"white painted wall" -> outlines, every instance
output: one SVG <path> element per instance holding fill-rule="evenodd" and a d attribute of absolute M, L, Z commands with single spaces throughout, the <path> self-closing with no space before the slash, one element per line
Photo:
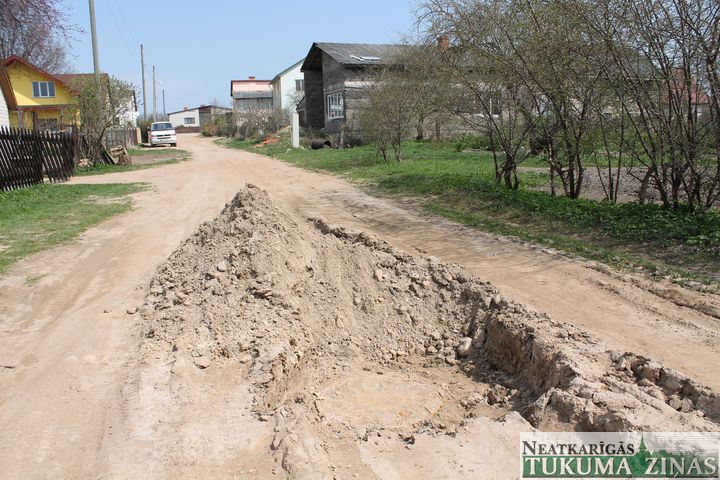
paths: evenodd
<path fill-rule="evenodd" d="M 9 114 L 6 102 L 3 94 L 0 91 L 0 126 L 10 127 Z"/>
<path fill-rule="evenodd" d="M 290 108 L 294 109 L 296 101 L 298 101 L 303 97 L 303 92 L 296 92 L 296 80 L 304 80 L 304 75 L 300 70 L 303 62 L 300 61 L 287 71 L 278 77 L 273 84 L 273 107 L 285 109 Z"/>
<path fill-rule="evenodd" d="M 169 114 L 169 120 L 172 124 L 174 128 L 182 126 L 191 127 L 199 127 L 200 123 L 199 108 L 189 109 L 190 110 L 184 111 L 176 112 Z M 185 118 L 193 118 L 193 124 L 185 124 Z"/>

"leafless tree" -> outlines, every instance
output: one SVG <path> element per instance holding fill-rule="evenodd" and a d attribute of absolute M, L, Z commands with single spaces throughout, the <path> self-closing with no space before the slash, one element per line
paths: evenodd
<path fill-rule="evenodd" d="M 631 133 L 626 149 L 638 164 L 644 165 L 643 185 L 656 189 L 664 206 L 677 208 L 686 202 L 691 208 L 705 210 L 715 205 L 720 197 L 720 111 L 718 104 L 718 80 L 720 48 L 720 4 L 713 0 L 643 0 L 632 2 L 622 2 L 618 0 L 604 0 L 595 4 L 586 17 L 587 23 L 593 27 L 595 35 L 602 39 L 612 59 L 612 73 L 618 81 L 613 82 Z"/>
<path fill-rule="evenodd" d="M 515 190 L 519 185 L 517 169 L 527 156 L 527 142 L 533 128 L 532 111 L 535 93 L 519 75 L 522 68 L 510 35 L 513 20 L 501 2 L 493 2 L 458 0 L 428 0 L 422 4 L 422 21 L 427 23 L 428 44 L 433 44 L 436 38 L 447 38 L 453 45 L 440 49 L 442 57 L 435 67 L 448 93 L 445 97 L 446 107 L 478 133 L 489 136 L 495 161 L 496 181 Z"/>
<path fill-rule="evenodd" d="M 51 73 L 58 73 L 67 68 L 65 48 L 72 34 L 80 31 L 78 27 L 68 24 L 67 15 L 60 0 L 1 0 L 0 5 L 0 55 L 4 58 L 14 55 L 22 57 L 39 67 Z"/>
<path fill-rule="evenodd" d="M 121 121 L 129 113 L 134 111 L 134 89 L 133 85 L 118 79 L 104 75 L 98 79 L 93 75 L 84 75 L 77 77 L 71 81 L 69 87 L 77 97 L 77 115 L 80 121 L 81 148 L 85 150 L 81 153 L 93 164 L 100 160 L 107 130 L 114 126 L 122 126 Z"/>
<path fill-rule="evenodd" d="M 365 102 L 361 111 L 360 120 L 367 141 L 375 142 L 378 146 L 379 153 L 387 160 L 388 147 L 393 151 L 396 161 L 402 161 L 403 149 L 403 143 L 411 137 L 412 131 L 417 124 L 421 109 L 420 105 L 422 94 L 413 88 L 415 84 L 401 71 L 397 69 L 397 64 L 392 64 L 378 74 L 377 79 L 364 87 Z"/>

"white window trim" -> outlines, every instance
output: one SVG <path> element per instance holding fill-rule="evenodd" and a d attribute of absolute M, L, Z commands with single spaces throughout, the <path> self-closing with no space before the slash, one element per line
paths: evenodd
<path fill-rule="evenodd" d="M 32 81 L 33 98 L 56 98 L 56 87 L 55 82 L 51 81 Z M 47 95 L 42 95 L 42 91 L 41 84 L 45 84 L 46 86 Z M 50 96 L 50 85 L 52 85 L 54 94 Z M 35 95 L 35 87 L 36 83 L 38 88 L 38 95 Z"/>
<path fill-rule="evenodd" d="M 328 93 L 325 98 L 326 117 L 330 120 L 341 119 L 345 117 L 344 95 L 342 91 L 338 91 L 336 92 Z M 331 106 L 339 106 L 341 111 L 340 115 L 333 115 Z M 339 103 L 331 103 L 331 97 L 339 100 Z"/>
<path fill-rule="evenodd" d="M 184 117 L 183 121 L 184 123 L 184 125 L 193 125 L 196 123 L 194 117 Z M 190 122 L 187 121 L 190 120 Z"/>

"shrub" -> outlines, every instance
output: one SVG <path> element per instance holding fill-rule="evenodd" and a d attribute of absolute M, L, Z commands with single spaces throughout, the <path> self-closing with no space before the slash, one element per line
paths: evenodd
<path fill-rule="evenodd" d="M 453 142 L 455 150 L 459 152 L 470 149 L 483 150 L 490 150 L 491 141 L 487 135 L 482 135 L 465 133 L 457 137 Z"/>

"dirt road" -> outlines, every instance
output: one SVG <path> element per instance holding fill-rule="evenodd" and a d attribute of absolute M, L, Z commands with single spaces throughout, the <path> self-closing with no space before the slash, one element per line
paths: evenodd
<path fill-rule="evenodd" d="M 368 231 L 409 252 L 418 250 L 461 265 L 490 281 L 506 295 L 549 314 L 552 318 L 579 326 L 617 350 L 649 356 L 720 392 L 720 375 L 715 371 L 718 355 L 718 318 L 685 305 L 696 305 L 711 315 L 718 299 L 674 290 L 663 294 L 669 301 L 637 285 L 633 279 L 600 271 L 585 264 L 468 230 L 441 219 L 420 216 L 413 208 L 366 195 L 342 180 L 331 176 L 304 171 L 266 157 L 224 149 L 201 137 L 183 136 L 180 146 L 194 154 L 191 161 L 155 169 L 77 179 L 81 183 L 149 181 L 154 189 L 135 195 L 136 209 L 87 231 L 77 243 L 41 253 L 16 264 L 0 282 L 0 478 L 128 476 L 148 469 L 159 476 L 193 470 L 173 469 L 162 456 L 127 457 L 138 452 L 117 438 L 127 438 L 128 428 L 146 408 L 129 401 L 144 384 L 128 380 L 137 375 L 139 334 L 136 316 L 127 315 L 126 309 L 141 304 L 154 270 L 201 221 L 212 219 L 240 187 L 248 181 L 267 190 L 272 198 L 303 216 L 321 217 L 352 229 Z M 222 432 L 223 425 L 237 426 L 246 404 L 243 393 L 236 393 L 236 415 L 226 418 L 185 418 L 198 437 L 212 443 L 211 431 Z M 244 438 L 249 452 L 263 448 L 265 438 Z M 194 396 L 200 409 L 218 391 Z M 178 423 L 164 433 L 181 432 L 184 426 Z M 374 457 L 373 463 L 392 463 L 386 458 Z M 35 284 L 27 285 L 26 278 L 41 276 Z M 211 446 L 192 444 L 195 448 L 213 451 Z M 506 439 L 505 448 L 512 449 L 512 441 Z M 197 467 L 196 475 L 208 470 Z"/>

